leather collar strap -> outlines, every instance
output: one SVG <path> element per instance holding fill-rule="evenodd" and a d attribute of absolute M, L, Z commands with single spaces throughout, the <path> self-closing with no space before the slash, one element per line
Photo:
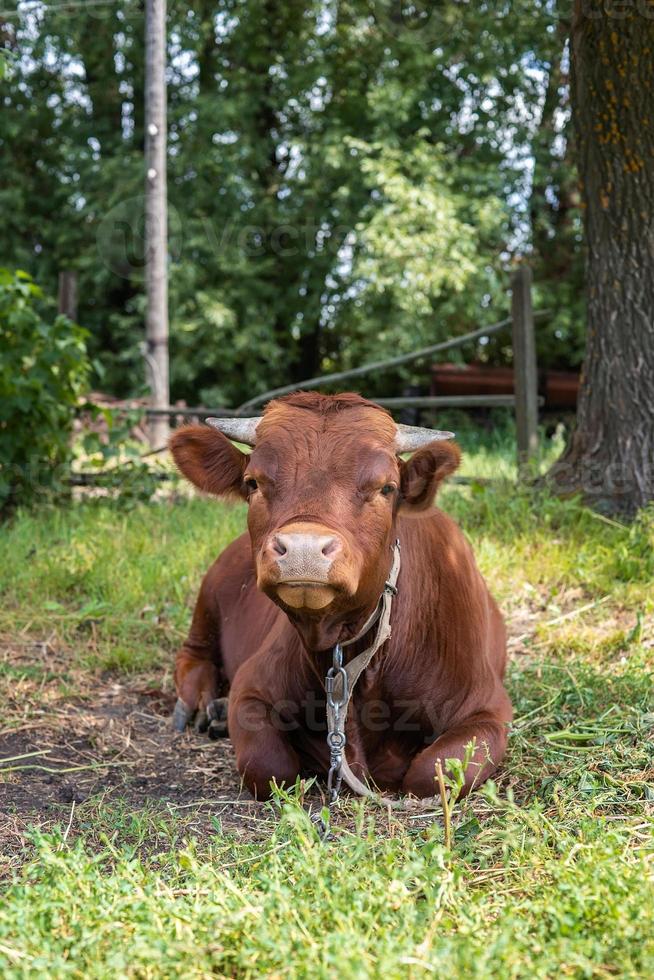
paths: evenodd
<path fill-rule="evenodd" d="M 376 609 L 357 636 L 339 645 L 346 646 L 361 638 L 374 623 L 378 623 L 374 639 L 370 646 L 344 666 L 336 663 L 339 646 L 335 647 L 335 667 L 328 672 L 326 684 L 327 698 L 328 745 L 332 748 L 340 743 L 341 748 L 335 793 L 331 802 L 335 802 L 341 778 L 355 792 L 360 795 L 373 798 L 387 806 L 397 806 L 399 801 L 382 798 L 367 787 L 350 769 L 345 754 L 345 725 L 347 712 L 354 688 L 361 675 L 381 647 L 391 636 L 390 618 L 393 599 L 397 593 L 396 585 L 400 569 L 400 544 L 397 540 L 393 549 L 393 558 L 388 578 Z"/>

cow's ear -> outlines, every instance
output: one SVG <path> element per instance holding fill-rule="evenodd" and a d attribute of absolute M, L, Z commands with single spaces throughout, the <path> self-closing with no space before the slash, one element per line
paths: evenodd
<path fill-rule="evenodd" d="M 243 476 L 248 460 L 248 456 L 235 447 L 227 438 L 215 429 L 201 425 L 190 425 L 179 428 L 171 437 L 169 447 L 177 466 L 187 479 L 202 491 L 219 496 L 243 496 Z"/>
<path fill-rule="evenodd" d="M 421 510 L 426 508 L 431 504 L 442 481 L 459 466 L 461 453 L 456 444 L 443 441 L 434 441 L 421 448 L 407 461 L 401 463 L 401 509 Z"/>

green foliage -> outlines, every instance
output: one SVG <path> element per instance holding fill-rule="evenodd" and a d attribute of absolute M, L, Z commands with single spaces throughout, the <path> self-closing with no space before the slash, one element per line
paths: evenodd
<path fill-rule="evenodd" d="M 541 303 L 556 310 L 541 332 L 541 362 L 556 365 L 578 360 L 581 339 L 579 222 L 568 150 L 567 81 L 562 65 L 565 40 L 556 6 L 548 0 L 495 5 L 483 9 L 453 0 L 410 11 L 393 3 L 346 0 L 336 5 L 288 0 L 273 6 L 263 0 L 197 0 L 169 8 L 170 230 L 172 394 L 191 403 L 235 404 L 271 386 L 411 348 L 499 319 L 506 311 L 506 274 L 515 250 L 531 251 Z M 80 278 L 80 321 L 91 330 L 91 351 L 107 369 L 102 383 L 118 395 L 142 388 L 143 244 L 143 4 L 128 0 L 120 5 L 41 9 L 38 14 L 18 3 L 4 30 L 22 54 L 3 83 L 0 147 L 3 168 L 20 176 L 0 190 L 0 255 L 37 274 L 50 292 L 62 267 L 76 268 Z M 464 354 L 503 362 L 511 358 L 507 335 Z M 368 392 L 396 387 L 407 371 L 365 381 Z M 528 177 L 532 157 L 537 169 L 533 190 Z"/>
<path fill-rule="evenodd" d="M 509 220 L 507 210 L 496 197 L 470 201 L 458 188 L 449 152 L 443 145 L 432 145 L 425 130 L 398 149 L 351 139 L 348 143 L 361 159 L 361 171 L 371 195 L 356 227 L 357 241 L 351 276 L 359 284 L 355 296 L 344 304 L 343 315 L 347 322 L 347 343 L 343 345 L 342 363 L 353 367 L 381 352 L 406 352 L 457 332 L 462 316 L 483 318 L 482 302 L 494 310 L 503 308 L 506 283 L 500 269 L 488 265 L 487 255 L 500 249 L 507 236 Z M 388 376 L 366 379 L 367 391 L 388 387 Z M 375 346 L 371 345 L 371 320 L 376 323 Z"/>
<path fill-rule="evenodd" d="M 66 467 L 72 458 L 71 443 L 72 424 L 79 400 L 86 390 L 91 366 L 86 351 L 87 332 L 63 316 L 58 316 L 52 321 L 43 318 L 39 309 L 42 293 L 27 274 L 0 269 L 0 510 L 16 503 L 25 503 L 44 492 L 61 488 L 67 476 Z"/>
<path fill-rule="evenodd" d="M 143 451 L 143 442 L 135 439 L 133 435 L 133 428 L 143 421 L 143 414 L 137 410 L 127 412 L 89 403 L 81 407 L 83 423 L 86 429 L 81 437 L 74 443 L 74 451 L 77 463 L 76 478 L 83 483 L 86 478 L 94 490 L 106 491 L 112 496 L 119 508 L 123 509 L 151 499 L 160 485 L 162 479 L 171 479 L 170 468 L 156 462 L 156 455 Z"/>
<path fill-rule="evenodd" d="M 11 67 L 13 58 L 13 53 L 4 49 L 0 49 L 0 81 L 8 77 L 11 71 Z"/>

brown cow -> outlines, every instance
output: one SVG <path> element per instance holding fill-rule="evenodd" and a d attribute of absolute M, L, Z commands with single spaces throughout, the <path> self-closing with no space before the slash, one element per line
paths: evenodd
<path fill-rule="evenodd" d="M 269 403 L 262 418 L 249 423 L 253 452 L 245 455 L 214 427 L 191 425 L 175 432 L 170 446 L 178 467 L 196 487 L 211 494 L 248 500 L 248 530 L 222 553 L 203 580 L 188 638 L 177 655 L 175 674 L 178 695 L 177 728 L 196 719 L 196 727 L 203 731 L 221 703 L 216 700 L 229 690 L 228 726 L 240 774 L 258 799 L 269 796 L 271 779 L 289 785 L 300 774 L 326 774 L 330 761 L 325 739 L 325 676 L 335 644 L 357 635 L 378 602 L 387 579 L 395 540 L 401 543 L 401 569 L 391 615 L 392 636 L 366 670 L 355 689 L 346 724 L 348 761 L 355 774 L 382 789 L 423 797 L 434 794 L 435 761 L 464 757 L 466 745 L 475 739 L 477 750 L 466 774 L 465 792 L 488 777 L 504 756 L 511 705 L 504 687 L 505 633 L 502 617 L 480 574 L 467 541 L 449 516 L 430 506 L 440 482 L 459 465 L 460 451 L 441 434 L 418 430 L 418 437 L 398 443 L 398 428 L 387 412 L 354 394 L 298 393 Z M 368 635 L 346 649 L 349 658 L 368 646 Z M 397 451 L 426 442 L 405 462 Z"/>

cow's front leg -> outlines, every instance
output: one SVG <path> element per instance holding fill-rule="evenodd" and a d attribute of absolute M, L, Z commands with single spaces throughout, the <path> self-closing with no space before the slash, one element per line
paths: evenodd
<path fill-rule="evenodd" d="M 500 763 L 505 753 L 507 738 L 507 723 L 494 715 L 481 713 L 466 720 L 444 733 L 434 742 L 414 757 L 404 777 L 402 792 L 423 798 L 435 795 L 439 792 L 436 780 L 436 765 L 439 760 L 447 775 L 446 759 L 464 760 L 467 746 L 474 741 L 475 750 L 466 770 L 461 796 L 465 796 L 470 790 L 479 786 L 490 776 Z"/>
<path fill-rule="evenodd" d="M 280 716 L 276 708 L 256 695 L 240 694 L 236 696 L 232 694 L 229 700 L 228 729 L 235 752 L 237 768 L 247 788 L 259 800 L 269 799 L 271 792 L 271 784 L 273 780 L 278 784 L 292 785 L 300 773 L 301 766 L 298 754 L 288 740 L 289 725 Z"/>
<path fill-rule="evenodd" d="M 178 697 L 173 715 L 173 726 L 176 731 L 183 731 L 187 725 L 194 723 L 196 731 L 205 732 L 213 725 L 215 737 L 223 733 L 220 726 L 225 727 L 226 699 L 217 697 L 222 686 L 222 678 L 220 669 L 213 659 L 183 647 L 177 654 L 174 677 Z"/>
<path fill-rule="evenodd" d="M 187 725 L 194 724 L 196 731 L 201 732 L 209 731 L 210 736 L 219 737 L 226 734 L 226 700 L 218 695 L 226 693 L 227 683 L 224 674 L 219 638 L 220 628 L 218 613 L 210 594 L 210 576 L 205 576 L 196 604 L 188 637 L 176 657 L 174 676 L 177 694 L 177 701 L 173 715 L 173 725 L 176 731 L 183 731 Z"/>

